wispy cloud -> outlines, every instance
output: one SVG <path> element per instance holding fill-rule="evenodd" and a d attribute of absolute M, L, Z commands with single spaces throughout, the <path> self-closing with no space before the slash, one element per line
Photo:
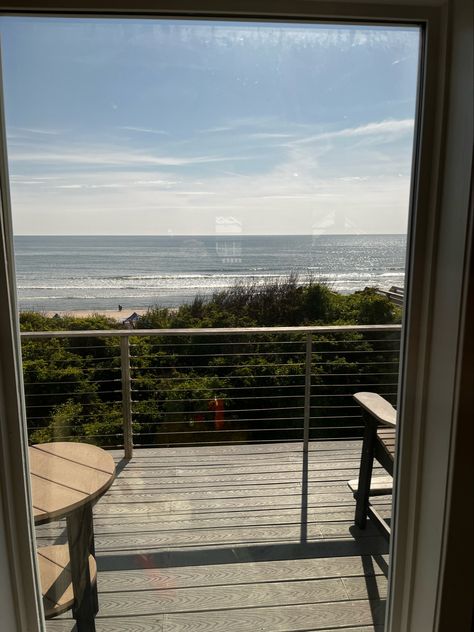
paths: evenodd
<path fill-rule="evenodd" d="M 17 219 L 16 230 L 28 232 L 32 220 L 21 223 L 21 217 L 31 217 L 31 207 L 42 217 L 53 232 L 102 233 L 124 232 L 143 233 L 187 232 L 197 234 L 214 232 L 216 217 L 231 214 L 241 220 L 244 234 L 264 232 L 314 233 L 361 232 L 401 232 L 405 231 L 408 206 L 410 152 L 406 150 L 413 131 L 413 119 L 388 119 L 326 131 L 311 125 L 291 124 L 274 118 L 237 120 L 208 138 L 192 136 L 183 143 L 167 142 L 154 150 L 122 141 L 67 144 L 64 138 L 54 142 L 33 140 L 25 146 L 12 148 L 12 197 Z"/>
<path fill-rule="evenodd" d="M 232 172 L 179 172 L 181 177 L 165 177 L 166 171 L 154 171 L 151 178 L 146 164 L 140 173 L 125 165 L 113 175 L 105 168 L 97 168 L 86 173 L 64 171 L 55 175 L 61 180 L 42 182 L 43 195 L 38 196 L 36 187 L 21 186 L 21 181 L 16 180 L 12 192 L 14 206 L 17 210 L 17 231 L 28 232 L 30 224 L 26 221 L 21 225 L 21 218 L 32 206 L 58 233 L 74 232 L 91 234 L 104 232 L 165 233 L 169 230 L 198 234 L 211 233 L 215 230 L 217 218 L 231 214 L 242 223 L 243 235 L 261 232 L 315 233 L 360 232 L 401 232 L 405 230 L 408 210 L 409 170 L 401 177 L 398 162 L 380 163 L 374 168 L 371 149 L 356 153 L 359 161 L 333 169 L 312 159 L 312 147 L 305 146 L 288 153 L 285 159 L 269 169 L 243 174 Z"/>
<path fill-rule="evenodd" d="M 379 137 L 388 136 L 392 138 L 398 136 L 413 132 L 414 126 L 414 119 L 402 119 L 400 120 L 387 120 L 369 123 L 365 125 L 319 133 L 294 140 L 294 144 L 302 144 L 313 143 L 316 141 L 325 141 L 348 138 L 355 138 L 379 136 Z"/>
<path fill-rule="evenodd" d="M 287 128 L 287 123 L 275 116 L 247 116 L 245 117 L 236 117 L 229 119 L 223 119 L 222 124 L 198 130 L 198 134 L 224 134 L 231 132 L 239 131 L 239 134 L 243 132 L 249 135 L 273 133 L 287 133 L 286 129 L 282 130 L 283 127 Z M 296 125 L 291 126 L 296 128 Z"/>
<path fill-rule="evenodd" d="M 27 151 L 14 149 L 10 154 L 11 163 L 24 163 L 37 164 L 61 167 L 65 164 L 75 165 L 79 167 L 95 166 L 100 165 L 106 167 L 126 166 L 130 168 L 147 166 L 154 167 L 178 167 L 212 163 L 228 162 L 238 160 L 246 160 L 247 156 L 206 155 L 194 156 L 162 156 L 149 153 L 109 149 L 105 150 L 88 147 L 86 149 L 54 151 L 35 150 L 31 149 Z"/>
<path fill-rule="evenodd" d="M 202 190 L 190 191 L 184 190 L 186 191 L 175 191 L 175 195 L 179 195 L 198 196 L 212 196 L 216 194 L 214 191 L 208 191 Z"/>
<path fill-rule="evenodd" d="M 10 181 L 12 185 L 16 185 L 31 184 L 40 185 L 49 184 L 53 182 L 58 180 L 58 176 L 54 175 L 30 175 L 10 174 Z"/>
<path fill-rule="evenodd" d="M 164 135 L 168 136 L 170 134 L 169 133 L 163 130 L 149 128 L 132 126 L 120 126 L 118 129 L 140 133 L 149 134 L 160 135 Z"/>
<path fill-rule="evenodd" d="M 270 132 L 257 132 L 248 134 L 248 138 L 252 138 L 257 140 L 261 139 L 262 140 L 293 138 L 297 135 L 294 133 Z"/>
<path fill-rule="evenodd" d="M 402 119 L 387 119 L 354 126 L 325 130 L 320 126 L 308 124 L 294 124 L 271 117 L 235 119 L 227 125 L 215 129 L 215 134 L 206 139 L 206 147 L 225 148 L 229 146 L 253 154 L 255 159 L 258 154 L 262 159 L 262 163 L 288 158 L 287 152 L 305 148 L 305 158 L 313 163 L 343 142 L 345 151 L 350 145 L 355 147 L 355 143 L 367 145 L 380 145 L 403 139 L 409 141 L 414 129 L 414 120 L 410 118 Z M 263 155 L 267 152 L 266 160 Z M 192 139 L 188 144 L 192 146 Z M 206 130 L 200 130 L 201 134 Z M 307 152 L 306 147 L 311 148 Z"/>
<path fill-rule="evenodd" d="M 226 125 L 228 126 L 218 126 L 199 130 L 198 133 L 203 134 L 217 134 L 219 133 L 233 131 L 234 127 L 230 125 Z"/>
<path fill-rule="evenodd" d="M 99 189 L 108 189 L 127 188 L 130 184 L 120 183 L 113 183 L 93 184 L 89 184 L 83 183 L 85 184 L 63 184 L 57 185 L 53 188 L 60 189 L 92 189 L 90 190 Z"/>
<path fill-rule="evenodd" d="M 61 134 L 64 131 L 62 130 L 47 128 L 20 127 L 11 127 L 13 133 L 18 132 L 21 134 L 27 134 L 45 136 L 56 136 Z"/>

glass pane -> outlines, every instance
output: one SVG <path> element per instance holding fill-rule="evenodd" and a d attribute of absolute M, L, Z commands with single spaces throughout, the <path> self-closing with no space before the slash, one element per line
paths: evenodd
<path fill-rule="evenodd" d="M 379 528 L 390 524 L 399 358 L 420 33 L 415 27 L 215 21 L 3 17 L 0 25 L 24 375 L 39 556 L 49 630 L 73 630 L 74 617 L 90 626 L 97 612 L 98 630 L 313 630 L 382 630 L 389 544 Z M 363 438 L 375 445 L 375 460 L 361 460 Z M 90 553 L 89 578 L 68 588 L 85 568 Z"/>

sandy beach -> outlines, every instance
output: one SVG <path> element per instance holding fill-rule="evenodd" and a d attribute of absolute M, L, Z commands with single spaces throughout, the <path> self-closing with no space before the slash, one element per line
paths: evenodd
<path fill-rule="evenodd" d="M 60 316 L 70 316 L 79 318 L 83 318 L 95 315 L 100 315 L 122 322 L 134 313 L 134 312 L 140 316 L 146 313 L 148 309 L 143 309 L 123 308 L 121 311 L 117 310 L 87 310 L 51 311 L 44 312 L 46 316 L 53 317 L 56 313 Z"/>

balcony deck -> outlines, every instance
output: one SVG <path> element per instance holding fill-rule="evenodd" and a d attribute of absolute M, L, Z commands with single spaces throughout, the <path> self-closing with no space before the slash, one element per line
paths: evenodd
<path fill-rule="evenodd" d="M 354 501 L 346 482 L 358 475 L 361 441 L 312 441 L 306 464 L 299 443 L 136 449 L 132 462 L 122 461 L 123 452 L 115 451 L 118 475 L 115 483 L 94 509 L 100 610 L 97 619 L 97 632 L 266 632 L 327 631 L 363 632 L 382 631 L 388 567 L 388 544 L 370 524 L 363 532 L 353 526 Z M 39 545 L 65 541 L 63 523 L 40 526 L 37 531 Z M 75 629 L 70 613 L 47 623 L 48 632 L 70 632 Z M 390 515 L 390 497 L 377 499 L 381 515 Z"/>

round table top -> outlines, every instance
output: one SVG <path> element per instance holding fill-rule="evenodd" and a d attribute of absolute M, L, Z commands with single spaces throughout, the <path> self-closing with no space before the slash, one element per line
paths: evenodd
<path fill-rule="evenodd" d="M 36 524 L 47 522 L 64 517 L 83 505 L 95 501 L 103 495 L 113 482 L 115 475 L 115 465 L 112 456 L 104 450 L 90 444 L 67 442 L 56 442 L 35 445 L 29 448 L 29 455 L 34 519 Z"/>

